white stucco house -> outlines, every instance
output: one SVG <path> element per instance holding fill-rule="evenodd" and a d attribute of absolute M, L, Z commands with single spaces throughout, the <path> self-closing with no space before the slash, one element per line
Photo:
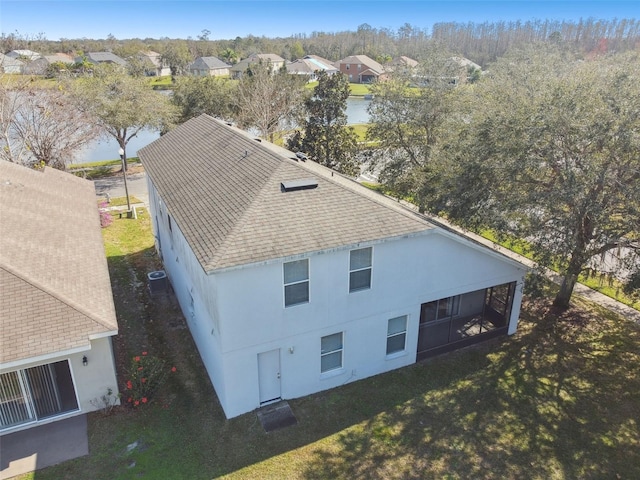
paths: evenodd
<path fill-rule="evenodd" d="M 118 392 L 111 339 L 118 333 L 118 329 L 94 186 L 92 182 L 55 169 L 35 170 L 1 160 L 0 170 L 0 436 L 97 410 L 101 407 L 99 399 L 110 390 L 115 402 Z"/>
<path fill-rule="evenodd" d="M 488 248 L 438 226 L 400 204 L 326 168 L 205 115 L 190 120 L 138 151 L 147 172 L 150 203 L 157 249 L 227 418 L 233 417 L 278 400 L 299 397 L 415 363 L 420 359 L 500 335 L 514 334 L 517 326 L 526 267 Z"/>

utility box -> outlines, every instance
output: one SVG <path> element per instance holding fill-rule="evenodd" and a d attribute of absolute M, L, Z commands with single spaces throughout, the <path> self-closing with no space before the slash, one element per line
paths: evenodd
<path fill-rule="evenodd" d="M 158 293 L 163 293 L 167 292 L 168 288 L 168 279 L 165 271 L 161 270 L 148 273 L 149 287 L 150 292 L 152 295 Z"/>

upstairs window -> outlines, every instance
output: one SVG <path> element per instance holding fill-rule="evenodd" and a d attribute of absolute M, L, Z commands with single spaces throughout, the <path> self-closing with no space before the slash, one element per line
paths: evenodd
<path fill-rule="evenodd" d="M 350 251 L 350 265 L 349 288 L 349 292 L 353 292 L 371 288 L 372 260 L 372 247 L 368 247 L 365 248 Z"/>
<path fill-rule="evenodd" d="M 309 263 L 308 259 L 305 259 L 296 261 L 284 263 L 284 291 L 285 307 L 301 304 L 309 302 Z"/>

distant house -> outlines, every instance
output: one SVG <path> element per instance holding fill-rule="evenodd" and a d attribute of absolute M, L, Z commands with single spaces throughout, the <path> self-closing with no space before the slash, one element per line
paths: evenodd
<path fill-rule="evenodd" d="M 0 72 L 8 74 L 22 74 L 25 62 L 24 62 L 16 58 L 11 57 L 4 54 L 0 53 Z"/>
<path fill-rule="evenodd" d="M 374 60 L 364 55 L 353 55 L 336 62 L 336 67 L 338 67 L 340 72 L 348 76 L 350 83 L 370 83 L 376 80 L 383 80 L 385 77 L 385 71 L 383 66 Z"/>
<path fill-rule="evenodd" d="M 313 55 L 306 55 L 305 57 L 286 64 L 286 69 L 290 74 L 305 75 L 309 75 L 309 81 L 313 81 L 317 79 L 316 72 L 319 71 L 324 71 L 330 75 L 337 73 L 338 69 L 333 64 L 333 63 L 321 57 Z"/>
<path fill-rule="evenodd" d="M 31 50 L 25 49 L 21 49 L 17 50 L 13 50 L 7 53 L 6 55 L 11 58 L 31 61 L 41 57 L 40 53 Z"/>
<path fill-rule="evenodd" d="M 227 418 L 233 417 L 278 400 L 299 397 L 413 364 L 417 360 L 516 331 L 526 267 L 435 222 L 327 168 L 267 142 L 255 140 L 250 134 L 204 114 L 180 125 L 137 152 L 146 170 L 156 247 Z"/>
<path fill-rule="evenodd" d="M 0 167 L 0 312 L 2 331 L 0 337 L 0 435 L 97 410 L 101 407 L 95 400 L 111 391 L 116 400 L 118 392 L 111 338 L 119 333 L 93 183 L 64 172 L 46 167 L 41 172 L 2 160 Z"/>
<path fill-rule="evenodd" d="M 241 78 L 248 68 L 253 64 L 261 62 L 270 66 L 273 72 L 276 72 L 285 65 L 285 60 L 281 57 L 275 54 L 253 54 L 242 60 L 229 69 L 232 78 Z"/>
<path fill-rule="evenodd" d="M 62 53 L 58 53 L 53 55 L 46 55 L 41 57 L 26 64 L 23 70 L 25 74 L 40 75 L 44 75 L 50 65 L 57 63 L 61 64 L 70 65 L 74 65 L 74 58 L 69 55 Z"/>
<path fill-rule="evenodd" d="M 169 66 L 167 62 L 163 60 L 161 54 L 153 51 L 143 51 L 138 54 L 138 58 L 148 63 L 150 68 L 145 72 L 149 76 L 167 76 L 171 75 L 171 71 Z"/>
<path fill-rule="evenodd" d="M 386 66 L 386 70 L 389 71 L 400 72 L 410 74 L 414 73 L 418 66 L 419 62 L 408 57 L 404 56 L 400 56 L 392 59 L 392 61 Z"/>
<path fill-rule="evenodd" d="M 464 57 L 452 57 L 448 59 L 449 63 L 455 67 L 459 67 L 459 73 L 452 79 L 452 83 L 457 84 L 462 82 L 463 83 L 470 79 L 474 74 L 480 76 L 482 72 L 481 66 Z"/>
<path fill-rule="evenodd" d="M 189 65 L 188 70 L 191 75 L 198 76 L 225 76 L 229 75 L 231 66 L 216 57 L 210 56 L 208 57 L 197 57 L 194 62 Z"/>
<path fill-rule="evenodd" d="M 90 52 L 84 55 L 84 57 L 80 56 L 75 58 L 75 62 L 82 62 L 84 58 L 90 63 L 95 65 L 103 63 L 121 65 L 119 66 L 126 67 L 128 63 L 120 57 L 110 52 Z"/>

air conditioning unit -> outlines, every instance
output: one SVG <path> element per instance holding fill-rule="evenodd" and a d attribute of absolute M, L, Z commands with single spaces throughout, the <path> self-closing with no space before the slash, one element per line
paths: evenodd
<path fill-rule="evenodd" d="M 151 294 L 160 293 L 165 293 L 168 289 L 168 279 L 165 271 L 156 271 L 148 273 L 149 289 Z"/>

